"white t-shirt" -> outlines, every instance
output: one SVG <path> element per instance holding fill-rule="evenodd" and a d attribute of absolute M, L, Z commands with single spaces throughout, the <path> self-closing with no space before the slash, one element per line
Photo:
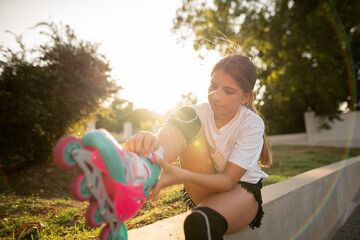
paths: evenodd
<path fill-rule="evenodd" d="M 210 155 L 213 160 L 214 166 L 218 172 L 223 171 L 227 162 L 228 161 L 237 165 L 247 170 L 240 180 L 245 182 L 256 183 L 262 178 L 268 178 L 267 174 L 261 170 L 261 166 L 258 162 L 263 145 L 264 123 L 261 117 L 244 106 L 240 106 L 234 118 L 224 126 L 219 129 L 215 126 L 214 114 L 209 103 L 205 103 L 194 106 L 191 106 L 196 112 L 201 121 L 203 129 L 205 133 L 209 147 Z"/>

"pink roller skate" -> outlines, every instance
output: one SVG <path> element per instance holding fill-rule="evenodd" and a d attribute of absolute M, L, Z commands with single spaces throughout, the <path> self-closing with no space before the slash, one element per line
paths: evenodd
<path fill-rule="evenodd" d="M 63 137 L 56 143 L 53 154 L 54 160 L 57 166 L 62 169 L 70 169 L 78 166 L 81 170 L 75 176 L 71 184 L 71 192 L 74 198 L 82 201 L 91 200 L 86 215 L 86 219 L 89 225 L 97 228 L 105 222 L 109 223 L 103 229 L 100 235 L 100 239 L 105 240 L 127 240 L 127 230 L 124 222 L 137 214 L 143 204 L 151 189 L 156 183 L 161 171 L 160 165 L 154 164 L 153 160 L 155 155 L 162 158 L 162 148 L 160 148 L 152 154 L 148 158 L 142 157 L 130 152 L 126 152 L 108 132 L 104 128 L 86 133 L 81 140 L 73 136 L 69 135 Z"/>

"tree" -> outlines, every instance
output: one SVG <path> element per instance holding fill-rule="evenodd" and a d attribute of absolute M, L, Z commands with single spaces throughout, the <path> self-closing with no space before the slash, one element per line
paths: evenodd
<path fill-rule="evenodd" d="M 193 92 L 190 92 L 186 94 L 182 94 L 181 97 L 180 102 L 177 103 L 177 108 L 187 105 L 194 105 L 196 104 L 198 100 L 196 96 Z"/>
<path fill-rule="evenodd" d="M 305 131 L 303 113 L 310 109 L 323 118 L 326 128 L 326 121 L 339 118 L 339 105 L 346 101 L 350 109 L 354 110 L 359 108 L 359 101 L 356 97 L 359 92 L 360 80 L 356 75 L 360 72 L 360 8 L 360 2 L 355 0 L 342 1 L 338 0 L 305 0 L 301 1 L 285 0 L 264 1 L 260 0 L 252 1 L 214 0 L 212 5 L 208 5 L 205 1 L 183 1 L 183 6 L 178 9 L 174 24 L 174 31 L 180 34 L 180 38 L 186 38 L 189 32 L 195 34 L 194 49 L 199 50 L 215 50 L 225 55 L 232 52 L 242 53 L 251 57 L 258 67 L 259 87 L 263 93 L 257 99 L 258 105 L 268 124 L 271 134 L 301 132 Z"/>
<path fill-rule="evenodd" d="M 133 103 L 130 102 L 126 100 L 118 98 L 115 98 L 109 106 L 108 108 L 101 109 L 103 110 L 97 114 L 97 118 L 96 127 L 99 128 L 104 128 L 111 132 L 115 133 L 119 133 L 123 131 L 123 124 L 128 121 L 129 116 L 133 113 Z"/>
<path fill-rule="evenodd" d="M 21 41 L 21 37 L 16 37 L 21 49 L 17 52 L 1 47 L 4 60 L 0 62 L 0 156 L 5 169 L 12 169 L 36 162 L 44 161 L 50 158 L 54 142 L 65 133 L 78 131 L 85 128 L 74 129 L 74 126 L 86 126 L 86 122 L 107 98 L 119 90 L 114 81 L 109 75 L 111 69 L 107 60 L 97 52 L 98 45 L 77 39 L 73 31 L 69 26 L 59 27 L 52 23 L 38 23 L 34 29 L 41 29 L 40 34 L 49 37 L 47 42 L 28 51 Z"/>
<path fill-rule="evenodd" d="M 150 130 L 154 122 L 162 122 L 162 116 L 146 109 L 133 109 L 133 103 L 119 98 L 115 98 L 109 106 L 97 115 L 98 119 L 96 123 L 97 128 L 106 128 L 109 132 L 120 133 L 123 131 L 123 126 L 125 122 L 131 122 L 132 126 L 135 131 L 142 130 Z"/>
<path fill-rule="evenodd" d="M 133 113 L 129 116 L 129 121 L 131 121 L 133 125 L 133 127 L 135 131 L 142 130 L 151 130 L 154 123 L 157 122 L 159 123 L 163 122 L 163 116 L 155 112 L 149 111 L 148 109 L 140 108 L 139 109 L 135 109 Z"/>

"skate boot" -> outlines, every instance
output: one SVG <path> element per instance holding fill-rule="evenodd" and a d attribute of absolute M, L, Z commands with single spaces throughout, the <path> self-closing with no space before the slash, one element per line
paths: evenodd
<path fill-rule="evenodd" d="M 157 156 L 163 158 L 162 148 L 161 147 L 149 156 L 149 158 L 141 157 L 134 153 L 123 150 L 113 136 L 104 129 L 100 129 L 86 133 L 81 140 L 73 136 L 69 135 L 62 137 L 55 145 L 53 156 L 55 162 L 58 167 L 65 170 L 77 167 L 79 170 L 72 180 L 70 188 L 73 197 L 81 201 L 89 200 L 90 203 L 85 216 L 88 224 L 94 227 L 98 227 L 107 222 L 107 224 L 100 233 L 100 240 L 127 240 L 127 230 L 124 222 L 137 214 L 143 204 L 151 189 L 157 181 L 161 171 L 160 165 L 154 164 L 154 157 Z"/>

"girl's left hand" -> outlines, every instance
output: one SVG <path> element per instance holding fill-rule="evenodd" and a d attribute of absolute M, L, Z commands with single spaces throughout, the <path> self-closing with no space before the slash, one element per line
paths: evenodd
<path fill-rule="evenodd" d="M 177 184 L 183 183 L 184 181 L 184 170 L 180 168 L 168 163 L 162 159 L 160 158 L 155 158 L 155 162 L 162 168 L 162 174 L 160 178 L 153 188 L 152 189 L 148 197 L 147 196 L 147 200 L 153 199 L 157 196 L 161 189 Z"/>

